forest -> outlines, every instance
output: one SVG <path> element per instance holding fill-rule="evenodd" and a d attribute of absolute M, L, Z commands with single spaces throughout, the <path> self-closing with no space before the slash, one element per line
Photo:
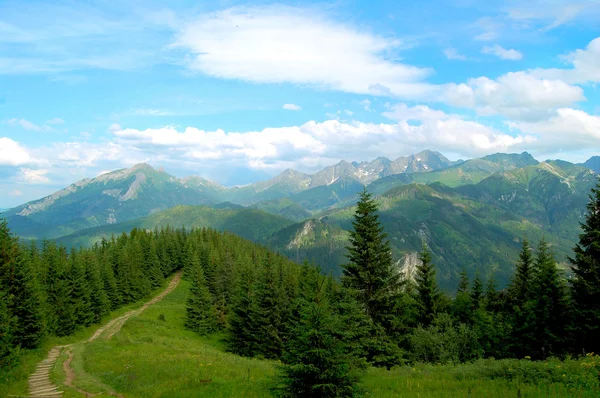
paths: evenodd
<path fill-rule="evenodd" d="M 584 374 L 579 376 L 588 390 L 600 389 L 600 361 L 595 353 L 600 352 L 600 185 L 592 190 L 579 242 L 574 248 L 569 272 L 559 268 L 548 243 L 524 240 L 511 282 L 506 286 L 497 286 L 493 275 L 469 275 L 464 269 L 453 298 L 440 290 L 428 245 L 424 242 L 415 280 L 403 279 L 395 268 L 388 240 L 379 220 L 376 198 L 365 190 L 359 197 L 341 279 L 323 274 L 317 264 L 296 264 L 283 256 L 229 233 L 206 229 L 135 229 L 89 248 L 67 250 L 50 240 L 23 245 L 11 233 L 5 222 L 0 223 L 0 371 L 16 367 L 22 354 L 39 346 L 47 336 L 65 336 L 102 321 L 109 312 L 152 295 L 174 272 L 182 270 L 191 287 L 186 305 L 185 327 L 201 336 L 216 334 L 224 336 L 224 349 L 239 356 L 279 361 L 271 392 L 284 397 L 344 397 L 365 394 L 360 382 L 368 368 L 392 369 L 422 363 L 457 365 L 487 359 L 540 363 L 557 360 L 580 361 Z M 533 366 L 532 372 L 554 372 Z"/>

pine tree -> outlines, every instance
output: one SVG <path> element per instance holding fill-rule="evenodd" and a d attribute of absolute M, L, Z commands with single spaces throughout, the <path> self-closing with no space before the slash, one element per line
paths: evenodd
<path fill-rule="evenodd" d="M 456 297 L 452 304 L 452 309 L 454 317 L 460 322 L 467 324 L 472 322 L 472 300 L 469 291 L 469 280 L 466 269 L 463 268 L 460 274 Z"/>
<path fill-rule="evenodd" d="M 231 318 L 229 321 L 230 326 L 228 332 L 227 341 L 229 351 L 239 355 L 251 357 L 257 352 L 257 347 L 255 320 L 255 316 L 254 275 L 252 268 L 248 265 L 244 265 L 242 268 L 238 286 L 236 296 L 233 300 L 234 303 Z"/>
<path fill-rule="evenodd" d="M 94 319 L 94 315 L 90 308 L 91 296 L 92 293 L 86 277 L 85 265 L 82 258 L 82 254 L 73 249 L 72 248 L 70 256 L 70 265 L 69 269 L 66 273 L 67 280 L 70 285 L 71 293 L 69 297 L 70 302 L 73 308 L 76 322 L 77 325 L 88 326 L 92 324 Z"/>
<path fill-rule="evenodd" d="M 478 309 L 482 306 L 484 297 L 485 296 L 483 282 L 480 275 L 478 271 L 477 271 L 474 278 L 470 295 L 472 305 L 474 311 Z"/>
<path fill-rule="evenodd" d="M 517 263 L 514 276 L 509 287 L 509 294 L 511 302 L 514 306 L 520 307 L 530 299 L 530 293 L 531 283 L 534 272 L 534 264 L 532 251 L 528 240 L 524 239 L 522 243 L 522 248 L 519 255 L 519 260 Z"/>
<path fill-rule="evenodd" d="M 9 367 L 14 364 L 16 357 L 16 348 L 13 344 L 12 330 L 15 320 L 8 308 L 8 304 L 10 300 L 6 292 L 0 289 L 0 369 L 4 369 Z"/>
<path fill-rule="evenodd" d="M 359 392 L 358 385 L 363 368 L 365 363 L 360 361 L 348 350 L 343 341 L 336 337 L 337 331 L 344 327 L 324 302 L 313 301 L 302 304 L 300 320 L 294 330 L 283 354 L 282 359 L 284 365 L 280 367 L 282 386 L 282 396 L 289 397 L 354 397 Z"/>
<path fill-rule="evenodd" d="M 349 263 L 344 265 L 342 281 L 344 285 L 357 291 L 359 300 L 365 307 L 367 314 L 378 324 L 389 324 L 389 319 L 392 309 L 400 294 L 402 285 L 401 276 L 393 267 L 390 244 L 379 220 L 377 205 L 371 194 L 367 192 L 365 187 L 360 195 L 352 224 L 354 229 L 350 233 L 350 245 L 347 246 Z"/>
<path fill-rule="evenodd" d="M 31 263 L 22 255 L 16 267 L 13 280 L 9 292 L 13 298 L 9 310 L 15 318 L 14 328 L 12 333 L 15 345 L 25 348 L 36 348 L 40 343 L 45 334 L 46 330 L 44 309 L 41 288 L 36 277 Z"/>
<path fill-rule="evenodd" d="M 93 252 L 87 252 L 83 254 L 83 260 L 85 267 L 86 279 L 91 292 L 90 297 L 90 303 L 89 308 L 92 315 L 91 323 L 99 323 L 104 315 L 109 314 L 111 307 L 111 303 L 103 282 L 101 274 L 101 268 L 98 259 L 100 253 L 96 250 Z"/>
<path fill-rule="evenodd" d="M 283 334 L 285 327 L 282 317 L 282 301 L 281 292 L 277 283 L 277 276 L 275 267 L 273 263 L 273 256 L 270 254 L 264 257 L 263 268 L 256 287 L 256 311 L 254 320 L 257 335 L 256 338 L 258 353 L 266 358 L 273 359 L 280 358 L 283 342 Z"/>
<path fill-rule="evenodd" d="M 545 240 L 543 238 L 539 244 L 535 265 L 536 271 L 531 290 L 532 298 L 532 307 L 535 321 L 533 329 L 536 342 L 535 353 L 537 357 L 545 358 L 550 355 L 560 355 L 564 352 L 566 341 L 566 327 L 569 317 L 569 300 L 565 280 L 561 274 Z"/>
<path fill-rule="evenodd" d="M 574 324 L 575 339 L 578 349 L 584 352 L 600 352 L 600 182 L 592 190 L 590 195 L 585 222 L 581 224 L 582 232 L 579 237 L 579 242 L 574 248 L 574 257 L 569 259 L 574 276 L 571 281 L 571 289 L 576 320 Z"/>
<path fill-rule="evenodd" d="M 439 290 L 436 278 L 436 272 L 431 259 L 431 253 L 424 242 L 423 248 L 420 254 L 420 258 L 421 264 L 417 267 L 416 282 L 417 304 L 419 309 L 418 322 L 424 327 L 430 326 L 437 313 L 440 302 L 441 294 Z"/>
<path fill-rule="evenodd" d="M 534 352 L 538 347 L 538 343 L 536 339 L 534 304 L 532 300 L 532 292 L 533 281 L 536 275 L 536 265 L 534 261 L 531 248 L 527 239 L 524 239 L 514 275 L 508 288 L 508 303 L 509 307 L 508 316 L 508 322 L 511 328 L 510 341 L 510 349 L 513 355 L 518 358 L 535 355 Z"/>
<path fill-rule="evenodd" d="M 217 315 L 213 298 L 208 289 L 205 277 L 199 263 L 198 259 L 194 258 L 191 265 L 191 286 L 186 308 L 186 319 L 185 324 L 186 328 L 194 331 L 200 335 L 206 335 L 215 331 L 217 327 Z"/>

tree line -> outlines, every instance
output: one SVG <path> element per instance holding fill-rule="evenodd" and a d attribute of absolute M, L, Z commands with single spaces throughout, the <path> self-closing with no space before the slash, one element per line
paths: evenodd
<path fill-rule="evenodd" d="M 182 250 L 187 236 L 186 231 L 167 228 L 153 231 L 137 230 L 101 242 L 90 248 L 68 250 L 49 240 L 45 240 L 39 244 L 35 242 L 25 245 L 12 235 L 5 220 L 0 220 L 0 369 L 13 365 L 18 359 L 19 350 L 37 348 L 46 336 L 66 336 L 83 327 L 98 323 L 111 311 L 146 297 L 155 289 L 163 285 L 166 277 L 183 267 L 184 257 Z"/>
<path fill-rule="evenodd" d="M 457 363 L 482 358 L 516 358 L 543 359 L 553 356 L 579 355 L 600 350 L 600 189 L 592 190 L 579 243 L 575 246 L 570 277 L 559 267 L 547 242 L 542 239 L 534 249 L 525 238 L 513 277 L 507 287 L 499 289 L 492 275 L 484 279 L 479 273 L 470 277 L 462 270 L 455 297 L 446 296 L 438 287 L 435 268 L 427 244 L 423 245 L 415 280 L 403 279 L 394 265 L 389 242 L 378 219 L 376 202 L 369 192 L 363 192 L 357 205 L 347 252 L 348 259 L 340 281 L 321 274 L 316 266 L 307 264 L 299 268 L 288 264 L 285 259 L 266 253 L 249 267 L 242 264 L 238 271 L 240 277 L 225 297 L 216 286 L 215 274 L 207 266 L 213 262 L 207 257 L 219 249 L 204 247 L 188 271 L 193 283 L 188 305 L 187 326 L 201 334 L 222 330 L 226 332 L 229 351 L 240 355 L 282 360 L 281 392 L 285 396 L 352 396 L 357 390 L 357 381 L 366 365 L 390 367 L 411 362 Z"/>
<path fill-rule="evenodd" d="M 341 279 L 322 274 L 315 264 L 297 264 L 281 255 L 232 234 L 206 229 L 133 230 L 89 248 L 68 250 L 49 241 L 24 245 L 11 235 L 5 221 L 0 223 L 0 367 L 11 366 L 21 349 L 36 348 L 47 335 L 63 336 L 100 321 L 108 312 L 148 296 L 174 271 L 182 269 L 190 284 L 185 323 L 186 327 L 202 335 L 220 331 L 226 335 L 227 350 L 240 355 L 281 360 L 279 391 L 284 396 L 352 396 L 358 391 L 357 382 L 367 365 L 390 367 L 412 362 L 460 362 L 489 357 L 543 359 L 547 357 L 600 351 L 600 188 L 593 189 L 579 243 L 575 246 L 570 279 L 558 266 L 546 241 L 538 242 L 534 251 L 525 239 L 511 284 L 500 290 L 493 279 L 462 272 L 455 297 L 450 298 L 439 289 L 429 249 L 424 243 L 415 280 L 404 279 L 394 265 L 389 242 L 379 220 L 376 200 L 364 190 L 357 205 Z"/>

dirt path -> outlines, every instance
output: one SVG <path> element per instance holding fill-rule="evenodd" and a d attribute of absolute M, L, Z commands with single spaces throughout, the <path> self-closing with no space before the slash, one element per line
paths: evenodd
<path fill-rule="evenodd" d="M 151 305 L 159 301 L 174 290 L 180 281 L 183 272 L 178 272 L 168 285 L 166 289 L 138 309 L 130 311 L 119 317 L 112 320 L 105 325 L 101 327 L 88 339 L 81 342 L 68 345 L 53 347 L 49 352 L 47 358 L 38 363 L 35 371 L 30 377 L 28 381 L 29 391 L 29 397 L 36 398 L 51 398 L 62 397 L 63 393 L 50 379 L 50 373 L 56 365 L 57 360 L 63 349 L 68 348 L 68 352 L 69 358 L 62 364 L 66 375 L 66 379 L 64 384 L 76 390 L 87 397 L 92 397 L 99 394 L 95 394 L 84 391 L 74 386 L 75 373 L 71 367 L 73 356 L 72 346 L 79 344 L 85 344 L 93 341 L 101 337 L 109 339 L 118 332 L 128 319 L 141 313 Z M 120 397 L 123 396 L 111 391 L 103 393 Z"/>

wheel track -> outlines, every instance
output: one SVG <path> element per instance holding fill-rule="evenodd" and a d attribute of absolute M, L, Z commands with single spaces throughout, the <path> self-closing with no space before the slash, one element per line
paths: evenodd
<path fill-rule="evenodd" d="M 98 329 L 90 338 L 79 343 L 57 346 L 53 347 L 49 352 L 47 357 L 38 363 L 34 372 L 28 379 L 28 387 L 29 395 L 26 397 L 37 398 L 61 398 L 64 392 L 50 380 L 50 373 L 56 365 L 57 360 L 63 349 L 68 348 L 67 352 L 69 357 L 63 364 L 66 375 L 66 379 L 64 384 L 76 390 L 87 397 L 92 397 L 99 394 L 95 394 L 84 391 L 74 386 L 73 381 L 75 377 L 75 373 L 70 365 L 73 358 L 72 347 L 78 344 L 87 344 L 103 336 L 108 340 L 118 332 L 128 319 L 141 313 L 150 306 L 161 300 L 178 286 L 182 275 L 180 270 L 170 282 L 166 289 L 138 309 L 130 311 L 121 316 L 114 319 Z M 123 396 L 110 390 L 109 392 L 104 392 L 117 397 Z"/>

